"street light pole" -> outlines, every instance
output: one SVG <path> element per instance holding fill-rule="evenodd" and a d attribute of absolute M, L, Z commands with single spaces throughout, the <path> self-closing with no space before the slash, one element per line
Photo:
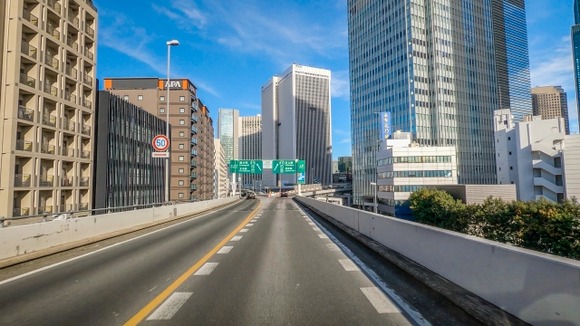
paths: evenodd
<path fill-rule="evenodd" d="M 167 49 L 167 80 L 165 85 L 167 94 L 166 97 L 166 136 L 169 140 L 170 135 L 169 134 L 169 107 L 170 85 L 170 50 L 172 46 L 178 46 L 180 42 L 176 40 L 166 41 Z M 169 166 L 170 162 L 171 149 L 169 147 L 168 151 L 168 155 L 166 159 L 165 176 L 165 201 L 168 202 L 170 201 L 169 189 L 170 181 L 170 170 Z"/>
<path fill-rule="evenodd" d="M 374 213 L 377 213 L 378 208 L 377 197 L 377 186 L 376 182 L 372 182 L 370 183 L 373 187 L 374 185 Z"/>

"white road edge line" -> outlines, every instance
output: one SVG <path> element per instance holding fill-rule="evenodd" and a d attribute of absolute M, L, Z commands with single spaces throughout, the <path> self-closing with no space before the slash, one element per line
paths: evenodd
<path fill-rule="evenodd" d="M 175 292 L 146 319 L 149 320 L 170 320 L 175 314 L 189 298 L 193 293 L 191 292 Z"/>
<path fill-rule="evenodd" d="M 400 313 L 400 310 L 385 296 L 383 292 L 381 292 L 379 288 L 375 287 L 364 287 L 360 288 L 363 293 L 377 311 L 379 314 L 392 313 Z"/>
<path fill-rule="evenodd" d="M 334 243 L 327 243 L 326 245 L 329 250 L 332 251 L 340 251 L 340 248 Z"/>
<path fill-rule="evenodd" d="M 339 262 L 342 266 L 347 272 L 360 271 L 359 267 L 351 260 L 347 258 L 345 259 L 339 259 Z"/>
<path fill-rule="evenodd" d="M 414 321 L 418 326 L 431 326 L 431 323 L 422 316 L 421 313 L 415 310 L 400 297 L 394 290 L 387 286 L 375 272 L 365 264 L 351 251 L 317 221 L 311 218 L 309 218 L 313 221 L 320 227 L 322 231 L 328 235 L 331 241 L 335 243 L 343 252 L 348 257 L 357 264 L 362 271 L 393 301 L 402 309 L 405 311 L 406 315 Z M 300 207 L 300 211 L 304 211 Z"/>
<path fill-rule="evenodd" d="M 216 253 L 219 254 L 228 254 L 233 248 L 233 246 L 224 246 Z"/>
<path fill-rule="evenodd" d="M 209 275 L 213 272 L 218 265 L 220 263 L 214 262 L 209 262 L 207 263 L 206 263 L 198 270 L 193 274 L 199 276 Z"/>

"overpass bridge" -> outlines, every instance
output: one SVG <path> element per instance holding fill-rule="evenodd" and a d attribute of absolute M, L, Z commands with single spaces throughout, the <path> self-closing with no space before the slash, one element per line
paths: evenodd
<path fill-rule="evenodd" d="M 501 324 L 580 325 L 580 266 L 577 261 L 550 256 L 373 214 L 300 196 L 293 198 L 226 199 L 43 222 L 0 228 L 0 325 L 64 324 L 103 325 L 169 324 L 182 325 L 276 325 L 280 324 L 303 325 L 454 325 Z"/>

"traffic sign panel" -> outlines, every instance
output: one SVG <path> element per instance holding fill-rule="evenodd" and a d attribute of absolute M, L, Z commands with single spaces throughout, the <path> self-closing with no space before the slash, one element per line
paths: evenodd
<path fill-rule="evenodd" d="M 157 135 L 153 138 L 152 143 L 152 145 L 155 151 L 164 151 L 168 149 L 170 145 L 170 142 L 167 136 L 163 135 Z"/>
<path fill-rule="evenodd" d="M 295 174 L 296 172 L 296 160 L 273 160 L 272 173 L 277 174 Z"/>
<path fill-rule="evenodd" d="M 169 156 L 169 152 L 152 152 L 152 158 L 168 158 Z"/>
<path fill-rule="evenodd" d="M 249 174 L 261 174 L 263 170 L 263 164 L 262 160 L 230 160 L 230 173 Z"/>

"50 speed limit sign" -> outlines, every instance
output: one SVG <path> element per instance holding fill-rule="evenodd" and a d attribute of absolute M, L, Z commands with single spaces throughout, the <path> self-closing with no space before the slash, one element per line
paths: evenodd
<path fill-rule="evenodd" d="M 168 149 L 170 145 L 170 142 L 168 138 L 164 135 L 157 135 L 153 138 L 152 143 L 152 145 L 155 151 L 164 151 Z"/>

